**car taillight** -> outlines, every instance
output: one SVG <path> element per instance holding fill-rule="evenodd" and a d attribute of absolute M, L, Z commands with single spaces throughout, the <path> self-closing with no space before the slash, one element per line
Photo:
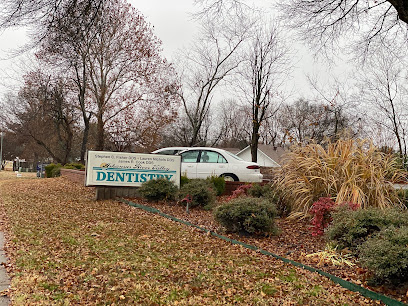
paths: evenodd
<path fill-rule="evenodd" d="M 248 169 L 258 169 L 261 167 L 257 165 L 251 165 L 246 167 Z"/>

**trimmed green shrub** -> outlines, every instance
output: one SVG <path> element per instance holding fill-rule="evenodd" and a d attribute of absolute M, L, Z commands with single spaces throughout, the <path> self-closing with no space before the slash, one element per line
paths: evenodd
<path fill-rule="evenodd" d="M 266 193 L 265 197 L 275 204 L 277 211 L 278 216 L 284 217 L 288 216 L 291 212 L 291 207 L 289 203 L 285 198 L 282 191 L 279 188 L 277 184 L 272 184 L 270 185 L 266 185 L 270 188 L 269 192 Z"/>
<path fill-rule="evenodd" d="M 254 197 L 260 198 L 261 197 L 267 197 L 269 193 L 271 193 L 272 192 L 271 185 L 269 184 L 262 185 L 258 183 L 254 183 L 256 184 L 252 184 L 252 186 L 247 191 L 249 196 Z"/>
<path fill-rule="evenodd" d="M 241 197 L 232 200 L 218 207 L 214 213 L 215 220 L 225 227 L 229 232 L 240 232 L 252 234 L 259 233 L 277 234 L 277 230 L 275 224 L 275 219 L 277 212 L 275 205 L 268 200 L 250 197 Z"/>
<path fill-rule="evenodd" d="M 408 212 L 395 208 L 391 208 L 383 210 L 376 208 L 359 209 L 354 211 L 346 205 L 343 205 L 331 213 L 333 220 L 326 233 L 328 239 L 336 242 L 341 249 L 347 247 L 356 251 L 356 247 L 364 242 L 370 237 L 382 230 L 392 225 L 396 227 L 408 226 Z"/>
<path fill-rule="evenodd" d="M 57 166 L 52 169 L 51 173 L 51 177 L 58 177 L 62 174 L 61 173 L 60 171 L 62 167 L 59 163 Z"/>
<path fill-rule="evenodd" d="M 408 226 L 404 226 L 399 228 L 390 227 L 381 231 L 374 237 L 369 239 L 359 247 L 359 259 L 363 266 L 367 268 L 373 272 L 375 282 L 385 282 L 395 285 L 404 283 L 408 281 Z"/>
<path fill-rule="evenodd" d="M 78 170 L 76 167 L 68 164 L 65 165 L 61 168 L 66 169 Z"/>
<path fill-rule="evenodd" d="M 68 169 L 76 169 L 80 170 L 85 169 L 85 166 L 83 164 L 79 163 L 68 163 L 64 165 L 63 168 Z"/>
<path fill-rule="evenodd" d="M 225 181 L 224 177 L 212 176 L 210 177 L 208 177 L 207 180 L 211 182 L 215 189 L 217 197 L 218 196 L 222 195 L 224 193 L 226 184 Z"/>
<path fill-rule="evenodd" d="M 45 167 L 46 177 L 48 178 L 55 177 L 60 175 L 60 168 L 62 167 L 61 164 L 56 164 L 52 163 L 46 166 Z"/>
<path fill-rule="evenodd" d="M 56 165 L 52 163 L 52 164 L 47 165 L 44 167 L 46 176 L 48 178 L 52 177 L 51 170 L 52 172 L 52 170 Z"/>
<path fill-rule="evenodd" d="M 177 193 L 177 186 L 173 182 L 168 180 L 165 178 L 160 178 L 158 179 L 150 180 L 142 184 L 143 185 L 139 188 L 139 192 L 141 196 L 149 201 L 172 200 L 174 200 Z"/>
<path fill-rule="evenodd" d="M 180 177 L 180 187 L 182 187 L 190 181 L 190 180 L 187 176 L 183 175 Z"/>
<path fill-rule="evenodd" d="M 189 203 L 190 207 L 203 206 L 201 207 L 208 206 L 214 204 L 216 197 L 216 193 L 212 183 L 206 180 L 202 179 L 195 179 L 191 180 L 181 188 L 179 194 L 179 198 L 182 199 L 189 197 L 192 200 Z"/>

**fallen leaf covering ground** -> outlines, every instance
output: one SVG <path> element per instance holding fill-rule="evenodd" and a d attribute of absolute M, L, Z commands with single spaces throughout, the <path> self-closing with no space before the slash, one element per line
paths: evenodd
<path fill-rule="evenodd" d="M 1 218 L 7 241 L 6 250 L 10 260 L 8 268 L 12 277 L 10 294 L 13 305 L 33 305 L 66 304 L 88 305 L 92 304 L 201 305 L 235 304 L 252 305 L 370 305 L 377 303 L 345 289 L 317 274 L 294 267 L 277 260 L 215 238 L 195 229 L 131 207 L 116 201 L 94 201 L 94 189 L 80 186 L 63 178 L 26 180 L 14 179 L 0 180 Z"/>
<path fill-rule="evenodd" d="M 154 207 L 165 213 L 179 218 L 208 229 L 236 240 L 241 241 L 286 258 L 314 267 L 371 290 L 408 304 L 408 285 L 396 287 L 382 286 L 375 287 L 367 285 L 367 282 L 371 276 L 369 271 L 361 267 L 355 259 L 349 255 L 341 255 L 342 259 L 347 259 L 352 265 L 333 263 L 328 259 L 322 259 L 318 254 L 326 250 L 327 242 L 322 236 L 311 236 L 310 223 L 308 219 L 299 219 L 277 218 L 276 223 L 280 233 L 276 236 L 246 236 L 230 233 L 226 233 L 222 227 L 214 219 L 211 211 L 207 211 L 202 209 L 190 209 L 187 214 L 186 208 L 175 203 L 155 202 L 148 202 L 139 198 L 137 199 L 128 199 L 145 205 Z M 221 203 L 226 200 L 221 198 L 219 201 Z M 336 255 L 341 252 L 335 252 Z"/>

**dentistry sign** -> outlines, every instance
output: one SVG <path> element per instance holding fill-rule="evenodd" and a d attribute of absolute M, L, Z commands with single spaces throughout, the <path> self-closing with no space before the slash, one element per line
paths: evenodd
<path fill-rule="evenodd" d="M 164 178 L 175 183 L 178 186 L 180 186 L 180 174 L 181 156 L 149 154 L 129 153 L 116 152 L 94 151 L 88 151 L 87 157 L 86 174 L 86 186 L 113 186 L 138 187 L 145 182 L 153 179 Z"/>

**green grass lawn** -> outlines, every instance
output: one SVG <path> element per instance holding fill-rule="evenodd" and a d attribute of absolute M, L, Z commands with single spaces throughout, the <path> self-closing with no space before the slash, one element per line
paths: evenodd
<path fill-rule="evenodd" d="M 341 288 L 322 276 L 287 265 L 282 262 L 204 234 L 197 230 L 139 210 L 114 201 L 94 201 L 94 189 L 84 187 L 61 178 L 51 179 L 41 179 L 9 178 L 3 181 L 0 173 L 0 193 L 2 207 L 8 219 L 7 236 L 8 242 L 7 251 L 12 263 L 12 302 L 16 305 L 51 304 L 111 304 L 133 304 L 156 305 L 164 304 L 195 305 L 237 304 L 248 305 L 302 305 L 306 304 L 321 305 L 351 305 L 372 303 L 359 295 Z"/>

